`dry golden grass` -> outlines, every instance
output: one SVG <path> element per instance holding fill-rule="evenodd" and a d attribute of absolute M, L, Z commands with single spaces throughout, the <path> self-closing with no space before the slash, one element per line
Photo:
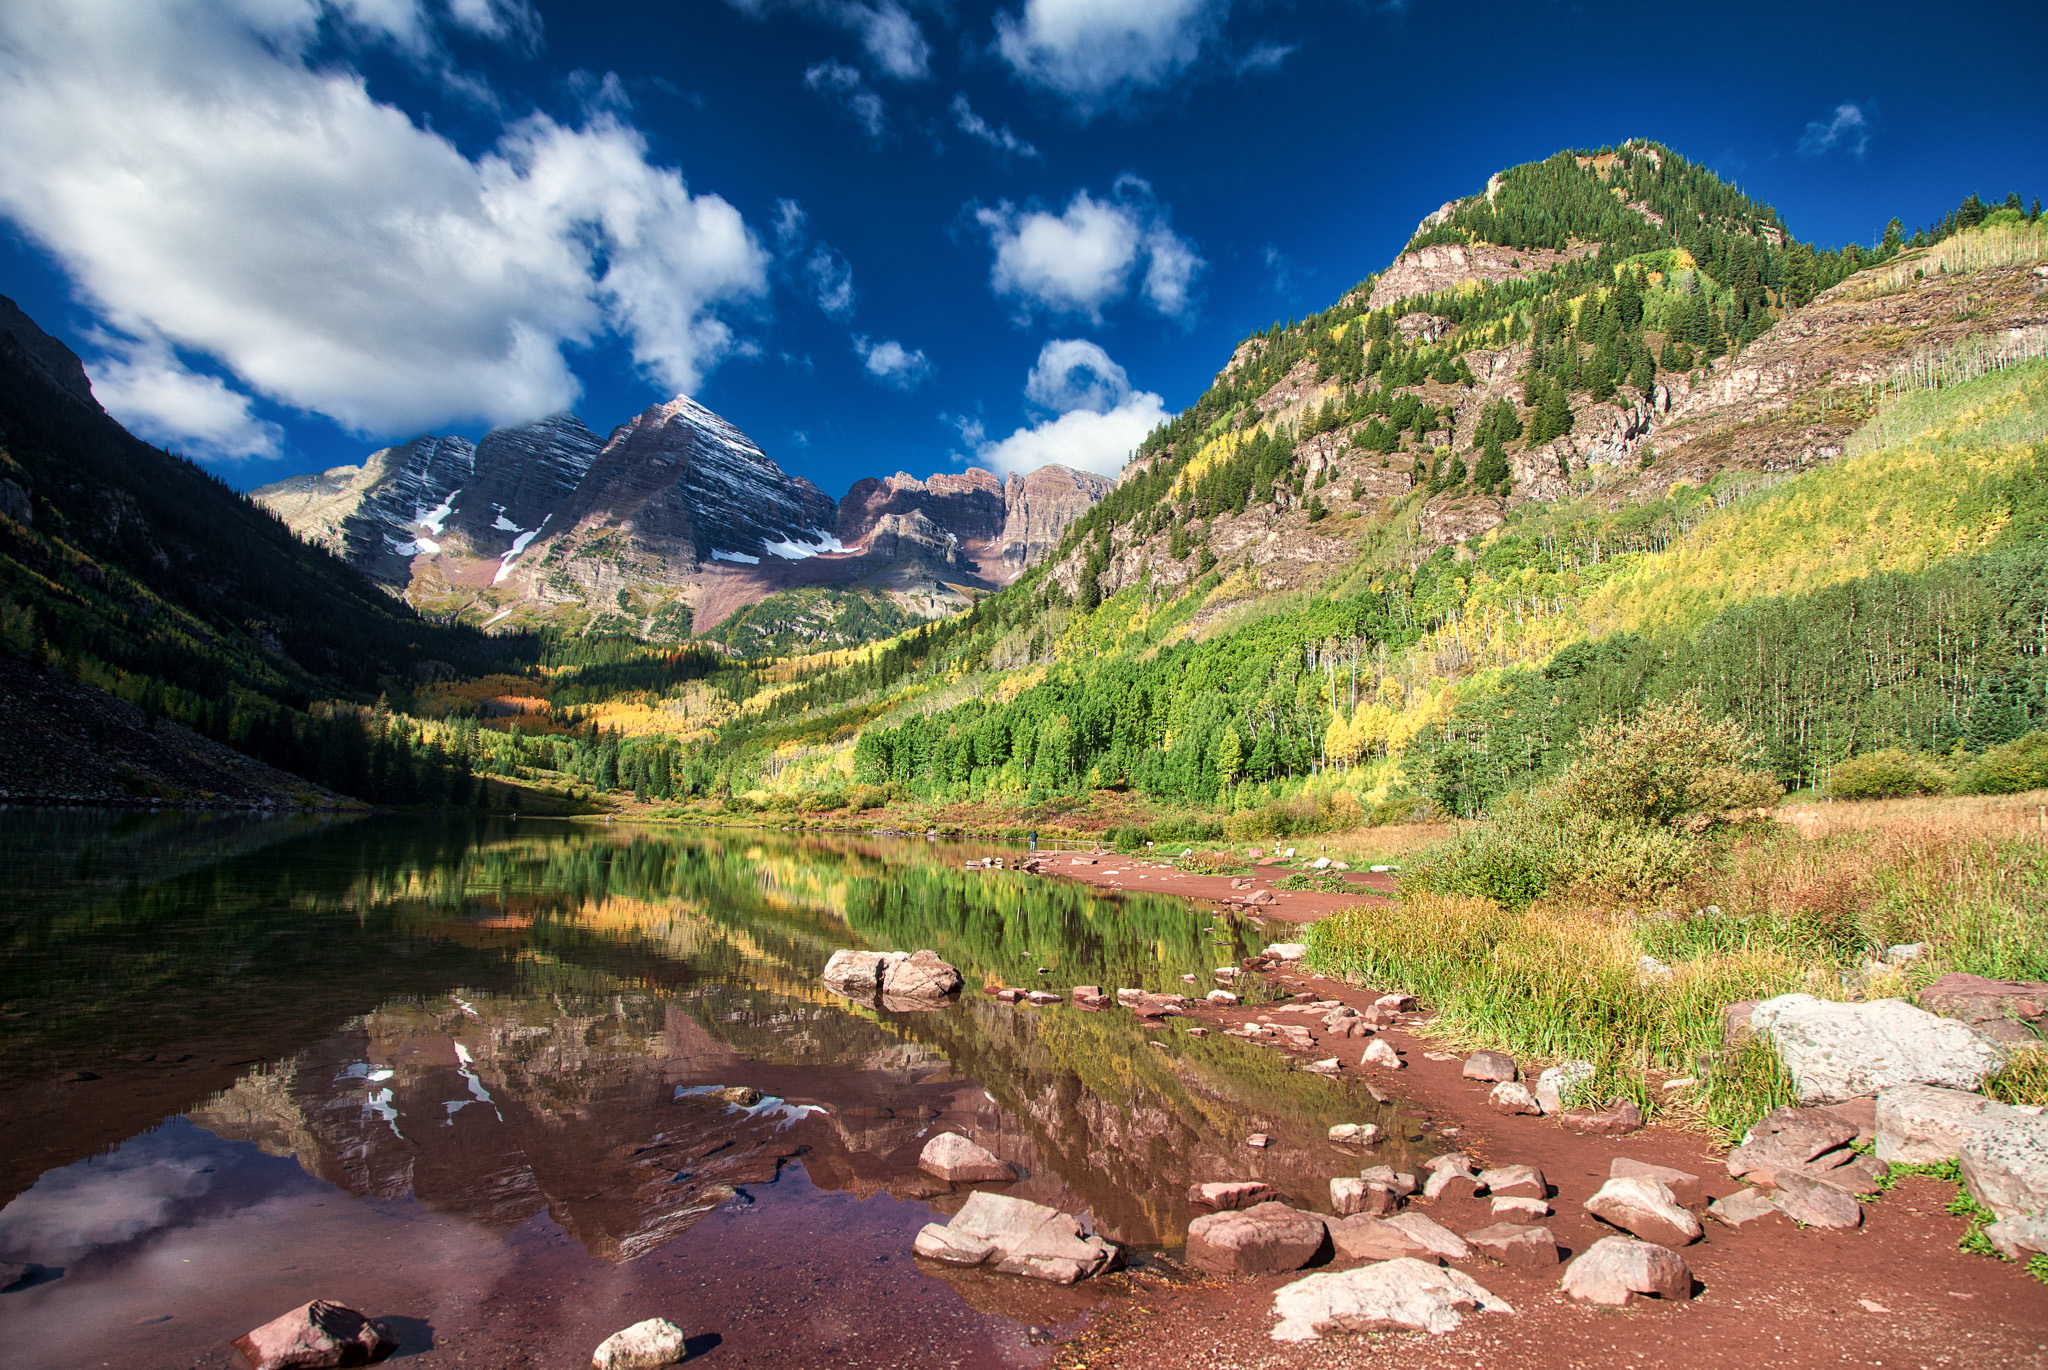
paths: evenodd
<path fill-rule="evenodd" d="M 1920 796 L 1887 800 L 1798 804 L 1781 807 L 1775 816 L 1810 839 L 1855 832 L 1917 830 L 1921 842 L 1968 836 L 1989 839 L 2014 838 L 2031 834 L 2048 837 L 2048 791 L 2032 791 L 2019 794 L 1991 796 Z"/>

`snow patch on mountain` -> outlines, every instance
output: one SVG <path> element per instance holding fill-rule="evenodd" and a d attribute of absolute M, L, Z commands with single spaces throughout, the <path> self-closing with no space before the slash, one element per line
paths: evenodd
<path fill-rule="evenodd" d="M 520 531 L 508 551 L 502 554 L 500 567 L 494 577 L 493 584 L 501 583 L 510 573 L 517 559 L 552 518 L 551 514 L 543 518 L 541 525 L 531 530 Z"/>
<path fill-rule="evenodd" d="M 443 533 L 445 521 L 454 510 L 454 501 L 462 491 L 458 488 L 449 492 L 443 500 L 434 508 L 423 513 L 416 514 L 415 523 L 437 537 Z"/>
<path fill-rule="evenodd" d="M 788 560 L 801 560 L 827 553 L 844 553 L 848 551 L 836 535 L 812 528 L 808 535 L 811 541 L 800 541 L 793 537 L 786 536 L 783 540 L 763 543 L 764 550 L 778 557 Z"/>
<path fill-rule="evenodd" d="M 755 565 L 760 564 L 760 557 L 718 549 L 714 549 L 711 553 L 712 559 L 742 564 Z"/>

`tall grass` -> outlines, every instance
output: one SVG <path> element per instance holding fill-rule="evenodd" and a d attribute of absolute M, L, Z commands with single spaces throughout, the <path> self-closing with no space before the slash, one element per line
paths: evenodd
<path fill-rule="evenodd" d="M 1733 1135 L 1792 1095 L 1769 1046 L 1752 1040 L 1724 1046 L 1724 1007 L 1730 1003 L 1796 991 L 1839 1000 L 1907 996 L 1943 972 L 1958 971 L 1998 978 L 2048 979 L 2048 852 L 2031 806 L 1950 800 L 1899 811 L 1869 804 L 1812 835 L 1788 823 L 1747 830 L 1711 847 L 1681 916 L 1613 916 L 1561 898 L 1512 912 L 1490 899 L 1420 892 L 1394 908 L 1361 908 L 1334 915 L 1310 930 L 1310 966 L 1416 994 L 1430 1007 L 1437 1031 L 1457 1042 L 1511 1051 L 1530 1063 L 1573 1057 L 1597 1064 L 1594 1095 L 1626 1094 Z M 1886 947 L 1922 943 L 1922 956 L 1904 968 L 1880 967 Z M 1670 1095 L 1650 1083 L 1656 1073 L 1699 1077 L 1699 1087 Z M 1645 955 L 1668 965 L 1668 972 L 1642 966 Z M 2015 1090 L 2040 1088 L 2030 1072 Z"/>

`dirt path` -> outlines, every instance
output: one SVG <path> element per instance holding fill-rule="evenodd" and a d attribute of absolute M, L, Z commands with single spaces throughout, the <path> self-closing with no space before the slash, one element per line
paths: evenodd
<path fill-rule="evenodd" d="M 1300 1275 L 1195 1280 L 1142 1271 L 1118 1279 L 1130 1289 L 1061 1350 L 1059 1365 L 1094 1370 L 1255 1370 L 1353 1366 L 1527 1370 L 1673 1363 L 1694 1366 L 2048 1367 L 2048 1289 L 2017 1266 L 1958 1251 L 1965 1221 L 1944 1212 L 1955 1187 L 1915 1176 L 1866 1206 L 1864 1224 L 1854 1231 L 1805 1230 L 1777 1217 L 1734 1230 L 1705 1218 L 1706 1236 L 1682 1252 L 1701 1287 L 1691 1302 L 1638 1301 L 1626 1310 L 1601 1309 L 1568 1300 L 1558 1289 L 1559 1270 L 1528 1274 L 1475 1256 L 1459 1266 L 1518 1310 L 1514 1315 L 1474 1314 L 1454 1333 L 1347 1335 L 1288 1347 L 1270 1340 L 1272 1293 Z M 1312 1049 L 1260 1048 L 1339 1061 L 1341 1076 L 1358 1079 L 1401 1104 L 1437 1139 L 1485 1164 L 1534 1163 L 1554 1188 L 1548 1225 L 1569 1258 L 1613 1231 L 1581 1209 L 1620 1156 L 1684 1170 L 1703 1182 L 1683 1197 L 1694 1210 L 1743 1186 L 1726 1175 L 1723 1149 L 1706 1135 L 1659 1126 L 1622 1138 L 1581 1136 L 1549 1117 L 1499 1116 L 1485 1104 L 1489 1085 L 1462 1078 L 1462 1059 L 1425 1036 L 1427 1005 L 1411 1024 L 1378 1032 L 1404 1059 L 1398 1072 L 1361 1062 L 1369 1038 L 1326 1037 L 1318 1015 L 1280 1013 L 1278 1002 L 1257 1008 L 1198 1008 L 1194 1015 L 1216 1029 L 1258 1019 L 1308 1026 L 1318 1039 Z M 1064 860 L 1055 873 L 1105 888 L 1140 888 L 1212 899 L 1230 891 L 1231 877 L 1188 876 L 1139 862 L 1071 867 Z M 1267 975 L 1271 989 L 1366 1007 L 1381 993 L 1294 971 Z M 1457 1232 L 1493 1222 L 1486 1199 L 1446 1199 L 1412 1205 Z M 1257 912 L 1301 924 L 1358 899 L 1304 892 Z M 1375 1163 L 1370 1149 L 1360 1151 L 1359 1167 Z"/>
<path fill-rule="evenodd" d="M 1239 875 L 1203 875 L 1183 872 L 1169 863 L 1113 853 L 1041 852 L 1042 874 L 1075 880 L 1099 889 L 1185 896 L 1240 907 L 1265 919 L 1306 926 L 1340 908 L 1393 899 L 1395 876 L 1357 871 L 1337 873 L 1349 888 L 1342 891 L 1281 890 L 1277 882 L 1296 872 L 1288 865 L 1272 858 Z M 1250 898 L 1259 891 L 1271 892 L 1272 903 L 1256 903 Z"/>

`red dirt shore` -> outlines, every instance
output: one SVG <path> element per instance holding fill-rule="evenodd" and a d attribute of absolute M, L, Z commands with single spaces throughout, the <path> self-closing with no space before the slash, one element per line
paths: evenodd
<path fill-rule="evenodd" d="M 1213 1280 L 1160 1267 L 1113 1278 L 1130 1289 L 1061 1349 L 1057 1364 L 1070 1370 L 1282 1370 L 1350 1366 L 1527 1370 L 1673 1363 L 1691 1366 L 2043 1367 L 2048 1369 L 2048 1289 L 2014 1265 L 1958 1251 L 1965 1220 L 1945 1213 L 1954 1186 L 1913 1176 L 1866 1206 L 1863 1226 L 1853 1231 L 1805 1230 L 1776 1217 L 1733 1230 L 1706 1217 L 1706 1236 L 1681 1252 L 1697 1279 L 1690 1302 L 1639 1301 L 1619 1311 L 1579 1304 L 1559 1292 L 1559 1269 L 1534 1273 L 1507 1269 L 1476 1255 L 1459 1266 L 1515 1308 L 1515 1314 L 1471 1314 L 1450 1334 L 1386 1333 L 1287 1345 L 1270 1340 L 1272 1294 L 1300 1274 Z M 1488 1085 L 1462 1078 L 1462 1058 L 1427 1038 L 1427 1004 L 1411 1025 L 1378 1032 L 1404 1057 L 1398 1072 L 1361 1062 L 1368 1038 L 1323 1038 L 1318 1015 L 1276 1014 L 1272 1006 L 1197 1010 L 1193 1015 L 1218 1028 L 1261 1018 L 1315 1029 L 1314 1057 L 1339 1059 L 1341 1076 L 1359 1080 L 1402 1105 L 1431 1135 L 1485 1165 L 1527 1163 L 1540 1167 L 1554 1190 L 1548 1224 L 1569 1259 L 1612 1231 L 1581 1209 L 1618 1156 L 1673 1167 L 1702 1178 L 1692 1209 L 1743 1187 L 1726 1175 L 1723 1147 L 1704 1134 L 1659 1125 L 1622 1138 L 1581 1136 L 1549 1117 L 1498 1116 L 1485 1104 Z M 1227 877 L 1190 876 L 1129 862 L 1072 867 L 1063 853 L 1054 872 L 1104 888 L 1242 899 Z M 1366 1007 L 1383 991 L 1284 970 L 1265 977 L 1272 989 Z M 1360 900 L 1340 895 L 1283 892 L 1259 914 L 1301 924 Z M 1464 1233 L 1493 1221 L 1486 1199 L 1446 1199 L 1413 1207 Z M 1365 1148 L 1357 1166 L 1377 1163 Z"/>
<path fill-rule="evenodd" d="M 1396 879 L 1391 875 L 1357 871 L 1337 872 L 1351 889 L 1340 892 L 1278 890 L 1276 882 L 1296 872 L 1286 865 L 1260 863 L 1245 875 L 1203 875 L 1183 872 L 1169 864 L 1112 853 L 1044 852 L 1038 858 L 1047 865 L 1044 873 L 1071 879 L 1105 890 L 1174 895 L 1243 906 L 1265 919 L 1305 925 L 1339 909 L 1392 898 Z M 1259 890 L 1271 890 L 1274 903 L 1253 906 L 1246 903 L 1247 896 Z M 1238 889 L 1235 882 L 1250 880 L 1250 888 Z"/>

